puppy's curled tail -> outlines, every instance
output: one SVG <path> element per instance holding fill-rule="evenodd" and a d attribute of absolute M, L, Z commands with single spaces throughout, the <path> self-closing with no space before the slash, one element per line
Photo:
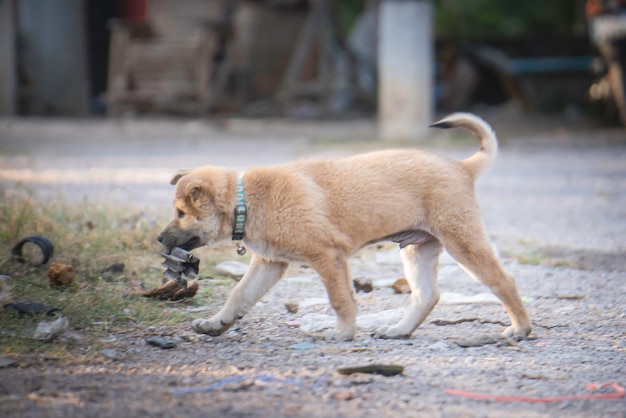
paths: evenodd
<path fill-rule="evenodd" d="M 454 113 L 435 123 L 429 126 L 446 129 L 460 127 L 469 131 L 480 140 L 481 147 L 477 152 L 468 158 L 461 161 L 461 163 L 471 174 L 475 179 L 487 169 L 492 163 L 497 153 L 498 145 L 496 136 L 490 125 L 479 117 L 470 113 Z"/>

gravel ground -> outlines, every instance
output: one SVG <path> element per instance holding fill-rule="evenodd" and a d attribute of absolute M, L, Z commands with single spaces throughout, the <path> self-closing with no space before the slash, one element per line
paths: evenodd
<path fill-rule="evenodd" d="M 43 359 L 26 368 L 0 368 L 0 415 L 10 417 L 117 417 L 121 416 L 286 417 L 422 416 L 461 417 L 626 417 L 626 398 L 594 399 L 541 403 L 469 399 L 444 392 L 449 388 L 503 396 L 544 397 L 613 392 L 610 387 L 587 393 L 587 384 L 615 382 L 626 386 L 626 311 L 624 307 L 626 264 L 626 132 L 544 124 L 528 130 L 529 121 L 495 124 L 503 146 L 494 166 L 477 181 L 477 192 L 487 227 L 507 269 L 514 275 L 535 326 L 530 339 L 517 343 L 501 342 L 462 348 L 463 340 L 499 334 L 509 320 L 499 303 L 440 303 L 427 320 L 409 339 L 388 341 L 371 338 L 369 324 L 363 321 L 354 341 L 345 343 L 325 342 L 318 332 L 304 332 L 306 324 L 323 325 L 324 315 L 333 315 L 328 305 L 312 298 L 325 298 L 324 289 L 313 271 L 294 264 L 283 280 L 233 329 L 219 337 L 198 336 L 190 331 L 188 322 L 176 327 L 151 327 L 140 333 L 113 334 L 103 342 L 109 350 L 100 363 L 59 366 Z M 209 163 L 244 169 L 251 164 L 267 164 L 314 156 L 341 156 L 386 145 L 369 141 L 354 141 L 353 137 L 371 138 L 374 134 L 371 122 L 313 123 L 290 124 L 264 121 L 231 121 L 218 125 L 195 121 L 88 121 L 0 120 L 0 176 L 3 187 L 12 188 L 17 180 L 34 189 L 41 199 L 113 201 L 170 213 L 172 192 L 167 180 L 177 169 Z M 402 277 L 402 268 L 391 246 L 363 251 L 351 261 L 352 276 L 372 280 L 376 285 L 371 293 L 357 293 L 360 314 L 383 321 L 403 306 L 408 296 L 394 293 L 384 282 Z M 440 272 L 440 291 L 470 296 L 488 292 L 443 256 Z M 404 365 L 401 376 L 339 375 L 336 368 L 377 363 Z M 440 148 L 436 138 L 425 145 L 453 158 L 462 158 L 477 149 L 475 141 L 446 141 Z M 146 345 L 146 337 L 162 335 L 178 342 L 171 351 Z M 288 313 L 284 303 L 299 301 L 298 313 Z M 215 294 L 225 297 L 230 287 L 216 285 Z"/>

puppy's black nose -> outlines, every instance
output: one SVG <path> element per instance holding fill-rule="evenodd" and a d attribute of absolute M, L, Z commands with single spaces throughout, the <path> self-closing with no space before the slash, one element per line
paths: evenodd
<path fill-rule="evenodd" d="M 163 234 L 161 234 L 157 237 L 157 241 L 160 243 L 162 243 L 164 239 L 164 238 Z"/>

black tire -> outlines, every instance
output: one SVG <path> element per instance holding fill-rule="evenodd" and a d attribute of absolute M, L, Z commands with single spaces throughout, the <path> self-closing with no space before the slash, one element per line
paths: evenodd
<path fill-rule="evenodd" d="M 38 246 L 42 253 L 42 257 L 40 265 L 46 265 L 54 253 L 54 249 L 53 245 L 50 240 L 46 237 L 42 235 L 34 235 L 22 239 L 13 247 L 11 252 L 18 262 L 25 263 L 26 261 L 23 256 L 22 251 L 23 246 L 27 243 L 32 243 Z"/>

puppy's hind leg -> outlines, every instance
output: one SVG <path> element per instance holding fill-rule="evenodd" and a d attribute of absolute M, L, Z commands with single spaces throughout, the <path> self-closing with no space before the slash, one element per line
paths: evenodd
<path fill-rule="evenodd" d="M 437 274 L 438 258 L 442 247 L 439 241 L 434 239 L 418 245 L 408 245 L 400 251 L 403 262 L 406 279 L 411 289 L 410 305 L 404 317 L 396 324 L 392 326 L 384 326 L 377 329 L 375 335 L 381 338 L 407 338 L 423 322 L 438 302 L 439 296 L 437 285 Z"/>
<path fill-rule="evenodd" d="M 192 322 L 192 328 L 198 333 L 208 334 L 214 336 L 220 335 L 232 326 L 237 320 L 242 318 L 271 287 L 281 278 L 289 264 L 282 262 L 276 262 L 264 259 L 253 254 L 249 268 L 241 280 L 228 296 L 226 303 L 222 309 L 210 319 L 197 319 Z"/>
<path fill-rule="evenodd" d="M 518 291 L 514 278 L 506 272 L 496 257 L 484 231 L 481 224 L 477 222 L 466 222 L 462 233 L 448 233 L 444 232 L 443 242 L 445 247 L 453 258 L 458 262 L 460 266 L 474 278 L 490 287 L 492 291 L 502 302 L 511 320 L 511 325 L 502 334 L 507 337 L 512 337 L 519 340 L 526 338 L 531 331 L 531 323 Z"/>

